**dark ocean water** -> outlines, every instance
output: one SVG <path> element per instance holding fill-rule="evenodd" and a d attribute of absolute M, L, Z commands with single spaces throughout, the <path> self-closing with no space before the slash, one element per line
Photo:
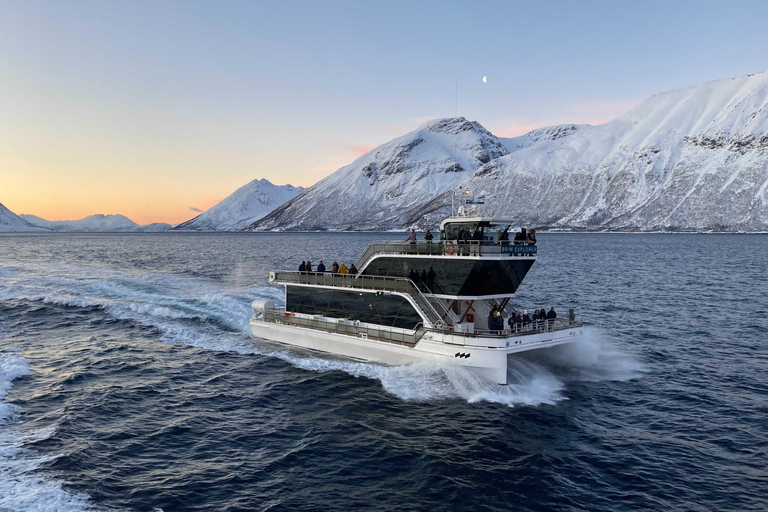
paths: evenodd
<path fill-rule="evenodd" d="M 405 237 L 379 234 L 152 234 L 130 235 L 45 234 L 0 236 L 0 400 L 0 511 L 81 510 L 429 511 L 436 510 L 538 511 L 551 510 L 768 510 L 768 236 L 543 234 L 539 240 L 540 257 L 517 295 L 518 307 L 575 307 L 579 316 L 592 324 L 583 343 L 517 358 L 511 366 L 513 384 L 505 388 L 485 383 L 460 368 L 421 364 L 392 368 L 295 351 L 247 335 L 250 302 L 258 298 L 280 299 L 281 291 L 266 284 L 267 270 L 296 267 L 300 259 L 351 261 L 372 239 Z"/>

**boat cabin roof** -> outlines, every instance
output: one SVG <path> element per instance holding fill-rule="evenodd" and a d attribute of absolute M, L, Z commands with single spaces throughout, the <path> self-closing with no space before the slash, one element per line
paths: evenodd
<path fill-rule="evenodd" d="M 442 221 L 440 225 L 440 230 L 444 229 L 447 224 L 456 224 L 471 225 L 475 224 L 482 225 L 514 225 L 515 221 L 508 219 L 496 217 L 483 216 L 479 215 L 480 216 L 456 216 L 450 217 Z"/>

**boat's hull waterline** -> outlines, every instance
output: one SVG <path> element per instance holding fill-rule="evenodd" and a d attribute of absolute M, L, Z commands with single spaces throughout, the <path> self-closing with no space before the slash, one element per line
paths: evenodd
<path fill-rule="evenodd" d="M 254 336 L 302 348 L 388 365 L 402 365 L 418 362 L 459 365 L 488 380 L 501 385 L 507 385 L 507 357 L 511 354 L 552 347 L 576 341 L 582 336 L 582 326 L 576 326 L 551 332 L 530 333 L 520 336 L 485 338 L 470 338 L 474 342 L 487 344 L 483 346 L 468 344 L 466 336 L 437 332 L 427 332 L 413 347 L 406 344 L 400 345 L 359 336 L 329 332 L 287 324 L 277 323 L 254 318 L 249 322 Z"/>

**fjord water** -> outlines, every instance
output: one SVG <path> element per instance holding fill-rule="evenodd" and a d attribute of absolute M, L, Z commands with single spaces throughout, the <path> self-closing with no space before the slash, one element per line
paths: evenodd
<path fill-rule="evenodd" d="M 282 511 L 341 510 L 768 510 L 768 351 L 768 236 L 702 235 L 542 234 L 539 241 L 540 256 L 517 295 L 517 306 L 530 310 L 554 305 L 562 316 L 570 305 L 590 326 L 584 343 L 514 358 L 508 388 L 485 383 L 460 368 L 426 364 L 386 367 L 294 350 L 248 336 L 249 303 L 256 299 L 281 300 L 281 290 L 267 285 L 267 271 L 297 267 L 301 259 L 350 262 L 373 239 L 405 237 L 392 234 L 45 234 L 0 236 L 0 501 L 0 510 L 259 510 Z"/>

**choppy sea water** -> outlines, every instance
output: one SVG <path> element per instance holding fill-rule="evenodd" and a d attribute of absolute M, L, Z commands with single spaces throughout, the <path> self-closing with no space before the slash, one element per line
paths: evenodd
<path fill-rule="evenodd" d="M 0 511 L 57 510 L 257 510 L 261 511 L 368 510 L 543 510 L 768 510 L 768 236 L 543 234 L 539 238 L 540 256 L 516 297 L 517 305 L 530 310 L 553 305 L 563 314 L 569 306 L 591 325 L 584 343 L 520 356 L 511 363 L 511 386 L 491 385 L 456 367 L 424 364 L 390 368 L 294 350 L 248 336 L 249 303 L 256 298 L 282 299 L 280 290 L 266 285 L 267 271 L 296 267 L 301 259 L 351 262 L 371 240 L 400 234 L 61 234 L 0 235 Z"/>

